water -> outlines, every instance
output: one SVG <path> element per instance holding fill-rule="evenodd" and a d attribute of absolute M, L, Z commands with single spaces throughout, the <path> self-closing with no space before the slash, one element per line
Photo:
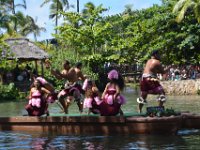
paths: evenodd
<path fill-rule="evenodd" d="M 73 135 L 53 135 L 50 133 L 46 134 L 40 133 L 35 133 L 4 131 L 0 131 L 0 150 L 27 150 L 31 149 L 40 150 L 44 149 L 51 150 L 64 150 L 68 149 L 73 150 L 80 150 L 84 149 L 89 150 L 129 150 L 127 149 L 136 150 L 173 150 L 177 149 L 190 150 L 195 150 L 199 149 L 200 143 L 200 130 L 194 129 L 196 130 L 183 130 L 179 131 L 177 135 L 127 135 L 129 136 L 123 135 L 97 136 L 79 135 L 81 136 Z M 188 111 L 196 113 L 200 113 L 200 96 L 168 96 L 167 101 L 165 105 L 166 108 L 172 108 L 178 111 Z M 27 102 L 5 102 L 0 104 L 0 117 L 9 116 L 20 116 L 28 113 L 23 109 Z M 136 99 L 138 96 L 138 92 L 132 89 L 128 88 L 125 93 L 127 100 L 127 104 L 122 108 L 125 113 L 137 113 L 137 106 Z M 50 113 L 60 113 L 60 108 L 56 103 L 49 106 Z M 155 96 L 149 96 L 147 106 L 156 106 Z M 70 113 L 78 113 L 78 107 L 73 103 L 69 110 Z"/>
<path fill-rule="evenodd" d="M 84 149 L 91 150 L 129 150 L 127 149 L 136 150 L 176 150 L 174 149 L 192 150 L 199 149 L 200 133 L 199 131 L 194 131 L 186 131 L 187 133 L 182 132 L 177 135 L 170 136 L 154 135 L 137 135 L 127 136 L 123 135 L 119 136 L 86 136 L 82 135 L 78 136 L 68 135 L 51 135 L 23 133 L 17 132 L 19 133 L 7 132 L 0 132 L 0 150 L 10 149 L 11 150 L 20 150 L 31 149 L 40 150 L 44 149 L 55 150 L 55 149 L 64 150 L 68 149 L 73 150 L 80 150 Z"/>

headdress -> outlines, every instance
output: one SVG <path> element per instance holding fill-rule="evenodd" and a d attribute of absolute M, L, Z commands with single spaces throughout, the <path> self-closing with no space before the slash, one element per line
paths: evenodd
<path fill-rule="evenodd" d="M 112 70 L 108 73 L 108 79 L 112 80 L 113 79 L 118 79 L 119 77 L 119 76 L 118 72 L 114 69 Z"/>

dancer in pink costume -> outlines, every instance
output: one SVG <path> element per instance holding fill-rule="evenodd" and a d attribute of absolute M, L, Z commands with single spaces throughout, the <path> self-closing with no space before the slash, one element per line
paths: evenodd
<path fill-rule="evenodd" d="M 125 104 L 126 102 L 125 98 L 122 94 L 121 96 L 121 91 L 123 90 L 124 86 L 125 86 L 124 81 L 121 75 L 115 70 L 111 70 L 108 74 L 108 80 L 109 78 L 110 82 L 108 82 L 102 95 L 103 103 L 101 105 L 101 115 L 107 115 L 105 116 L 116 115 L 119 113 L 121 114 L 119 115 L 123 115 L 123 111 L 121 109 L 121 105 Z"/>
<path fill-rule="evenodd" d="M 102 101 L 99 96 L 99 91 L 94 81 L 92 81 L 88 79 L 86 79 L 83 84 L 83 87 L 82 88 L 85 92 L 85 97 L 84 101 L 83 106 L 84 109 L 88 109 L 88 114 L 92 113 L 90 112 L 96 113 L 94 114 L 100 113 L 99 106 L 100 105 Z"/>
<path fill-rule="evenodd" d="M 46 100 L 46 95 L 49 95 L 51 92 L 42 86 L 42 84 L 39 80 L 35 79 L 30 91 L 29 100 L 28 106 L 27 104 L 25 107 L 25 108 L 27 111 L 29 116 L 40 116 L 44 114 L 45 114 L 49 115 L 48 108 L 48 104 Z"/>

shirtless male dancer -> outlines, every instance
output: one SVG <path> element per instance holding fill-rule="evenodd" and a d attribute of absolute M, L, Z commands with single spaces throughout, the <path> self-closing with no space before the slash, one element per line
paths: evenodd
<path fill-rule="evenodd" d="M 58 70 L 51 69 L 51 73 L 58 79 L 65 79 L 66 81 L 65 85 L 64 90 L 63 90 L 58 94 L 58 98 L 62 106 L 65 113 L 68 113 L 68 108 L 71 103 L 71 102 L 73 99 L 74 98 L 79 108 L 80 113 L 82 113 L 83 109 L 83 104 L 81 101 L 81 96 L 82 86 L 78 84 L 79 79 L 84 80 L 81 70 L 79 70 L 78 74 L 75 68 L 70 66 L 70 62 L 67 60 L 65 60 L 63 65 L 63 69 L 61 72 Z M 47 66 L 46 64 L 47 68 L 48 68 L 48 63 Z"/>
<path fill-rule="evenodd" d="M 164 70 L 164 69 L 161 64 L 160 60 L 160 56 L 158 50 L 154 50 L 151 55 L 151 57 L 147 62 L 144 69 L 141 80 L 140 81 L 140 87 L 141 93 L 139 98 L 137 98 L 137 102 L 139 103 L 138 108 L 139 106 L 139 113 L 143 112 L 142 111 L 143 105 L 147 103 L 146 99 L 148 95 L 149 94 L 159 94 L 159 95 L 157 99 L 158 103 L 159 106 L 163 106 L 163 103 L 166 101 L 165 94 L 163 87 L 160 84 L 157 77 L 157 74 L 166 74 L 164 73 L 168 70 Z"/>

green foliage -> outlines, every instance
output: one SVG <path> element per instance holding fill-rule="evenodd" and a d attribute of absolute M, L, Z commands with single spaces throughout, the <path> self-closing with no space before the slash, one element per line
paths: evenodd
<path fill-rule="evenodd" d="M 177 1 L 172 1 L 162 0 L 163 4 L 161 6 L 155 5 L 149 8 L 140 10 L 132 10 L 131 7 L 126 7 L 123 13 L 105 17 L 103 14 L 107 9 L 101 5 L 95 6 L 91 3 L 87 3 L 81 13 L 73 12 L 66 12 L 59 10 L 58 14 L 54 15 L 60 15 L 64 18 L 64 22 L 60 26 L 56 28 L 60 33 L 54 35 L 58 42 L 58 46 L 56 49 L 57 54 L 56 58 L 55 64 L 56 68 L 64 59 L 69 59 L 73 62 L 79 61 L 88 56 L 93 56 L 93 62 L 101 62 L 97 55 L 99 54 L 103 57 L 104 61 L 115 62 L 119 64 L 125 63 L 132 64 L 138 61 L 144 63 L 149 57 L 152 50 L 157 49 L 163 54 L 162 59 L 163 64 L 185 64 L 186 62 L 199 63 L 199 35 L 200 27 L 193 13 L 188 12 L 187 16 L 185 16 L 184 21 L 178 24 L 175 19 L 176 18 L 176 14 L 172 12 L 173 6 Z M 91 63 L 92 58 L 85 63 Z M 66 4 L 59 6 L 68 6 L 67 2 Z M 18 17 L 24 17 L 19 13 Z M 44 4 L 51 1 L 46 1 L 42 4 Z M 56 5 L 56 2 L 52 3 Z"/>
<path fill-rule="evenodd" d="M 110 37 L 111 24 L 104 22 L 102 17 L 101 15 L 106 9 L 101 6 L 101 5 L 97 7 L 94 6 L 90 3 L 89 3 L 85 5 L 85 7 L 83 13 L 69 12 L 61 12 L 65 20 L 64 24 L 62 26 L 58 27 L 60 34 L 55 36 L 60 42 L 61 45 L 65 45 L 67 44 L 74 52 L 74 57 L 75 55 L 78 60 L 82 54 L 90 55 L 99 53 L 101 51 L 100 47 L 104 45 L 107 39 L 108 41 Z"/>
<path fill-rule="evenodd" d="M 198 43 L 200 42 L 200 26 L 193 13 L 189 9 L 183 21 L 179 23 L 176 22 L 176 14 L 172 12 L 174 5 L 177 1 L 162 0 L 163 4 L 159 6 L 154 4 L 152 7 L 140 10 L 133 10 L 127 6 L 123 13 L 110 16 L 104 16 L 103 14 L 107 9 L 101 5 L 95 6 L 91 3 L 87 3 L 81 13 L 73 12 L 67 12 L 59 10 L 54 13 L 54 17 L 61 15 L 64 19 L 63 23 L 56 28 L 60 33 L 54 35 L 58 43 L 57 47 L 42 45 L 42 49 L 47 49 L 48 53 L 52 56 L 51 59 L 53 67 L 58 69 L 62 68 L 62 62 L 66 59 L 70 61 L 72 65 L 79 61 L 83 61 L 85 65 L 85 73 L 91 76 L 95 79 L 98 78 L 105 73 L 103 67 L 106 62 L 113 62 L 119 64 L 133 64 L 137 62 L 144 63 L 149 57 L 152 50 L 157 49 L 162 52 L 162 62 L 165 64 L 184 64 L 188 63 L 197 64 L 200 62 L 200 47 Z M 45 74 L 49 79 L 51 81 L 60 87 L 62 81 L 57 81 L 47 70 Z M 28 22 L 18 19 L 18 31 L 21 31 L 21 26 L 26 24 Z M 27 18 L 19 12 L 14 16 L 20 18 Z M 55 7 L 56 1 L 44 1 L 43 4 L 51 2 Z M 0 25 L 1 30 L 6 28 L 4 21 Z M 0 14 L 1 20 L 5 20 L 8 17 Z M 68 6 L 68 3 L 63 4 L 58 7 L 61 8 L 65 8 L 62 6 Z M 1 63 L 4 67 L 11 66 L 6 63 Z M 0 37 L 1 46 L 2 48 L 2 42 Z M 16 34 L 14 31 L 12 34 Z"/>
<path fill-rule="evenodd" d="M 7 50 L 8 50 L 9 47 L 8 46 L 4 41 L 4 36 L 2 35 L 0 35 L 0 55 L 1 53 L 0 60 L 0 68 L 5 68 L 6 66 L 7 60 L 6 59 L 6 55 L 4 51 Z"/>
<path fill-rule="evenodd" d="M 20 97 L 18 89 L 15 87 L 14 83 L 10 83 L 9 85 L 4 85 L 0 84 L 0 99 L 1 101 L 12 100 L 19 100 Z"/>

